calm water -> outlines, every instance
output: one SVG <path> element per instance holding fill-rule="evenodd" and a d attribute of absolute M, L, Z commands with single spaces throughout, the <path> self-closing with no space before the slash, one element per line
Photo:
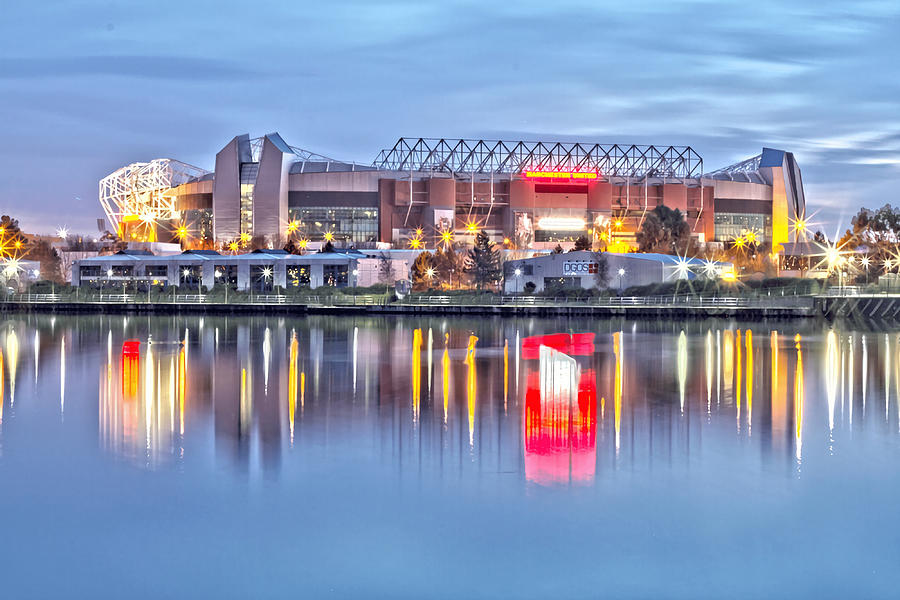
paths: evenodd
<path fill-rule="evenodd" d="M 4 597 L 600 597 L 814 596 L 897 597 L 900 544 L 900 334 L 809 323 L 660 322 L 488 319 L 7 317 L 0 325 L 3 388 L 0 433 L 0 588 Z"/>

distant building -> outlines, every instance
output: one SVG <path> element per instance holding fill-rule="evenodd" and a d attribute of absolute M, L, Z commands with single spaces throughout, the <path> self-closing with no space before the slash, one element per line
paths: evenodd
<path fill-rule="evenodd" d="M 635 235 L 648 212 L 661 205 L 684 212 L 693 236 L 698 242 L 728 241 L 751 229 L 761 242 L 787 243 L 789 220 L 805 215 L 805 199 L 799 166 L 790 152 L 765 148 L 760 155 L 706 174 L 701 156 L 690 147 L 481 140 L 401 138 L 392 148 L 382 150 L 370 165 L 339 161 L 288 145 L 276 132 L 260 137 L 236 136 L 216 154 L 214 173 L 167 158 L 128 165 L 101 180 L 100 200 L 114 229 L 125 240 L 182 241 L 189 247 L 209 247 L 254 238 L 276 248 L 288 238 L 315 242 L 330 241 L 342 248 L 410 247 L 434 248 L 440 241 L 470 242 L 477 231 L 484 231 L 495 241 L 513 249 L 548 249 L 584 235 L 624 250 L 635 245 Z"/>
<path fill-rule="evenodd" d="M 535 285 L 535 291 L 541 292 L 550 287 L 589 289 L 593 288 L 621 290 L 630 287 L 701 277 L 726 277 L 734 271 L 731 263 L 716 263 L 695 259 L 684 259 L 674 256 L 648 253 L 632 254 L 602 252 L 576 251 L 561 253 L 554 253 L 524 259 L 505 261 L 504 266 L 504 278 L 503 289 L 505 293 L 521 293 L 530 282 Z M 606 263 L 606 281 L 602 280 L 601 260 Z"/>
<path fill-rule="evenodd" d="M 217 284 L 226 285 L 235 290 L 251 290 L 264 293 L 273 291 L 277 288 L 322 287 L 345 287 L 357 285 L 358 262 L 366 256 L 355 252 L 316 253 L 301 256 L 290 254 L 282 250 L 260 250 L 245 254 L 224 255 L 208 250 L 186 251 L 178 255 L 158 256 L 140 250 L 127 250 L 110 255 L 93 257 L 75 261 L 71 273 L 71 285 L 123 290 L 128 285 L 133 290 L 145 290 L 152 286 L 177 286 L 183 290 L 211 289 Z"/>

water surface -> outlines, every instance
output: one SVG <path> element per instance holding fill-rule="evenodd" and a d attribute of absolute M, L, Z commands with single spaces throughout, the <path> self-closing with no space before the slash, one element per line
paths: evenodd
<path fill-rule="evenodd" d="M 744 323 L 725 321 L 652 322 L 582 319 L 67 317 L 6 315 L 0 327 L 2 410 L 0 417 L 0 586 L 5 597 L 580 597 L 649 597 L 896 596 L 900 550 L 900 418 L 900 338 L 896 331 L 808 322 Z"/>

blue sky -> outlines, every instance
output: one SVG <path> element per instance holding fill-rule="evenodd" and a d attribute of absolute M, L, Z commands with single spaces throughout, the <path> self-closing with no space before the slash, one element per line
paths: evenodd
<path fill-rule="evenodd" d="M 142 2 L 10 2 L 0 23 L 0 160 L 0 212 L 18 216 L 27 230 L 50 231 L 63 224 L 88 232 L 102 213 L 97 198 L 98 179 L 128 162 L 168 156 L 211 169 L 215 152 L 236 134 L 279 131 L 289 143 L 338 158 L 367 162 L 401 136 L 504 138 L 691 145 L 701 154 L 709 171 L 758 153 L 763 145 L 793 151 L 802 167 L 809 205 L 829 234 L 861 207 L 896 203 L 900 180 L 900 1 L 728 2 L 702 1 L 566 2 L 408 1 Z"/>

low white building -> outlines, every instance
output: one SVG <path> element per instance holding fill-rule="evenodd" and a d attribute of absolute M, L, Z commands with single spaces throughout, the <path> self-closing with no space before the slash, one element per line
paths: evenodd
<path fill-rule="evenodd" d="M 537 293 L 551 286 L 588 289 L 593 288 L 621 290 L 630 287 L 698 277 L 716 278 L 732 270 L 730 264 L 660 254 L 642 253 L 620 253 L 581 251 L 556 253 L 517 260 L 512 260 L 504 262 L 504 293 L 521 293 L 529 283 L 533 283 Z M 602 279 L 601 261 L 606 263 L 606 281 Z"/>

